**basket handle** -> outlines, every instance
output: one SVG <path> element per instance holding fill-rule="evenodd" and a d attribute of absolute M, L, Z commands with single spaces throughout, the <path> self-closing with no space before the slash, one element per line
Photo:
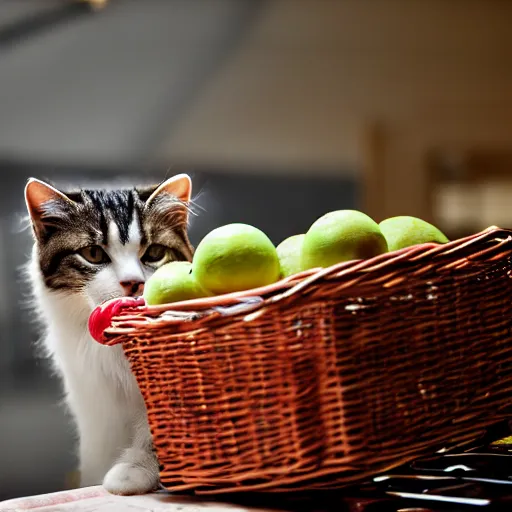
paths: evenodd
<path fill-rule="evenodd" d="M 138 308 L 138 311 L 141 311 L 141 307 L 146 306 L 145 300 L 141 297 L 123 297 L 110 300 L 95 308 L 91 314 L 88 321 L 88 328 L 91 335 L 94 340 L 102 344 L 103 344 L 107 341 L 104 335 L 104 332 L 111 324 L 113 317 L 118 316 L 121 310 Z"/>

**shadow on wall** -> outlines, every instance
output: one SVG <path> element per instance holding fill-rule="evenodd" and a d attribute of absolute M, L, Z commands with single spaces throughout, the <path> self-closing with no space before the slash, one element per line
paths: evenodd
<path fill-rule="evenodd" d="M 0 499 L 59 490 L 65 487 L 66 476 L 75 466 L 73 430 L 64 411 L 59 405 L 61 395 L 58 382 L 50 376 L 46 363 L 35 359 L 33 346 L 38 334 L 30 319 L 30 312 L 20 306 L 26 293 L 26 287 L 20 282 L 18 268 L 29 256 L 31 240 L 29 231 L 16 232 L 20 217 L 24 215 L 23 188 L 27 178 L 31 176 L 54 180 L 56 184 L 64 183 L 84 185 L 99 183 L 155 183 L 165 178 L 168 173 L 140 172 L 76 169 L 64 172 L 24 166 L 18 169 L 10 165 L 4 167 L 11 172 L 3 174 L 0 192 L 0 278 L 1 282 L 0 311 L 0 451 Z M 192 172 L 197 216 L 191 217 L 190 236 L 195 246 L 207 232 L 218 226 L 233 222 L 242 222 L 252 224 L 265 231 L 275 244 L 293 234 L 304 232 L 317 217 L 330 210 L 346 208 L 358 208 L 358 183 L 340 171 L 339 178 L 322 178 L 311 173 L 302 177 L 274 176 L 270 172 L 234 173 L 219 172 L 211 169 Z"/>

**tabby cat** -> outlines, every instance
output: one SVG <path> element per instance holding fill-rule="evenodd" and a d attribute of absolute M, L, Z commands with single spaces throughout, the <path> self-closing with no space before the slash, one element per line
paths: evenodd
<path fill-rule="evenodd" d="M 88 317 L 94 308 L 106 300 L 117 297 L 142 295 L 145 282 L 155 269 L 172 260 L 191 260 L 193 252 L 187 232 L 191 187 L 191 178 L 183 174 L 169 179 L 158 186 L 118 190 L 82 190 L 74 192 L 63 192 L 42 181 L 30 179 L 25 189 L 25 198 L 32 225 L 34 244 L 29 270 L 35 306 L 44 329 L 43 345 L 46 353 L 62 380 L 67 404 L 78 430 L 81 486 L 102 484 L 109 492 L 125 495 L 146 493 L 158 487 L 158 463 L 154 453 L 143 399 L 120 346 L 106 347 L 94 341 L 88 331 Z"/>

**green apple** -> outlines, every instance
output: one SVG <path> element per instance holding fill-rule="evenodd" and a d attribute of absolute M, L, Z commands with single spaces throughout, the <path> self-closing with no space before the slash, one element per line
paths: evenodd
<path fill-rule="evenodd" d="M 393 251 L 424 243 L 436 243 L 443 244 L 449 241 L 447 237 L 436 227 L 429 223 L 421 219 L 410 216 L 396 216 L 382 221 L 379 226 L 387 242 L 389 250 Z"/>
<path fill-rule="evenodd" d="M 281 277 L 287 277 L 301 272 L 302 268 L 302 247 L 305 236 L 303 233 L 298 235 L 294 235 L 286 239 L 279 244 L 276 249 L 280 263 Z"/>
<path fill-rule="evenodd" d="M 318 219 L 313 224 L 305 235 L 302 253 L 302 265 L 303 269 L 326 267 L 342 262 L 358 259 L 366 259 L 387 252 L 387 243 L 377 223 L 364 213 L 353 210 L 341 210 L 328 213 Z"/>
<path fill-rule="evenodd" d="M 189 262 L 179 262 L 178 261 L 168 263 L 157 269 L 153 275 L 145 282 L 143 297 L 148 305 L 158 305 L 200 298 L 211 295 L 198 284 L 192 273 L 192 264 Z"/>
<path fill-rule="evenodd" d="M 246 224 L 234 223 L 217 228 L 206 235 L 196 248 L 193 260 L 193 274 L 201 286 L 215 294 L 222 294 L 241 291 L 268 285 L 276 282 L 279 278 L 280 269 L 278 256 L 275 247 L 265 233 L 254 227 Z"/>

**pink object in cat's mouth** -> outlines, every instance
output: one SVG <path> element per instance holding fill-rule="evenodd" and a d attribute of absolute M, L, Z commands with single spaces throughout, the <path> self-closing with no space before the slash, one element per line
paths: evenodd
<path fill-rule="evenodd" d="M 104 330 L 111 326 L 112 318 L 118 315 L 125 308 L 133 308 L 145 305 L 145 300 L 141 297 L 136 298 L 132 297 L 124 297 L 120 298 L 116 298 L 108 301 L 94 309 L 89 318 L 88 325 L 89 331 L 94 340 L 100 343 L 105 342 Z"/>

